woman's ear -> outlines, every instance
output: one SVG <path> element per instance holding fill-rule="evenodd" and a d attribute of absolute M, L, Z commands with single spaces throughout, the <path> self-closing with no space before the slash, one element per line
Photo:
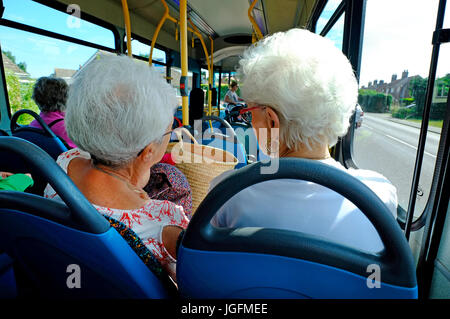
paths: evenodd
<path fill-rule="evenodd" d="M 137 156 L 137 159 L 142 160 L 140 161 L 146 162 L 151 161 L 155 153 L 156 148 L 155 147 L 154 143 L 150 143 L 139 153 L 141 154 Z"/>
<path fill-rule="evenodd" d="M 268 107 L 266 107 L 266 116 L 268 123 L 268 127 L 273 128 L 280 128 L 280 122 L 279 118 L 277 114 L 272 108 Z"/>

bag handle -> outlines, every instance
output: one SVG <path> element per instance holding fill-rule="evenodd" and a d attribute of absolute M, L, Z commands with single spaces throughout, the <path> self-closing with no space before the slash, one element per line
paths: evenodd
<path fill-rule="evenodd" d="M 189 136 L 191 140 L 192 140 L 195 145 L 200 145 L 192 134 L 187 129 L 183 127 L 179 127 L 172 131 L 176 134 L 176 135 L 178 139 L 182 146 L 183 144 L 182 133 L 184 133 L 188 136 Z"/>

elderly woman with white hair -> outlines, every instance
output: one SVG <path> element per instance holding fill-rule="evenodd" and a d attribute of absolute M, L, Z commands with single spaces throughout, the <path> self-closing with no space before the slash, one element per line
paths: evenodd
<path fill-rule="evenodd" d="M 253 127 L 261 149 L 273 157 L 294 157 L 315 160 L 341 169 L 362 181 L 378 195 L 395 216 L 397 207 L 396 189 L 385 177 L 373 171 L 356 169 L 346 169 L 330 156 L 329 148 L 336 144 L 339 137 L 345 135 L 349 126 L 349 120 L 356 106 L 358 90 L 356 79 L 348 59 L 327 39 L 303 29 L 292 29 L 286 32 L 276 33 L 260 41 L 245 51 L 238 70 L 241 81 L 241 91 L 251 113 Z M 240 227 L 251 226 L 293 230 L 320 236 L 339 243 L 368 251 L 378 251 L 383 249 L 383 245 L 373 226 L 357 207 L 332 190 L 310 182 L 285 179 L 268 181 L 251 186 L 232 197 L 213 218 L 212 225 L 219 227 Z M 212 182 L 212 186 L 220 181 L 224 177 L 219 177 Z"/>
<path fill-rule="evenodd" d="M 177 103 L 174 91 L 154 69 L 125 56 L 109 56 L 94 60 L 80 71 L 71 87 L 67 103 L 66 124 L 68 135 L 79 148 L 61 154 L 57 161 L 79 189 L 101 214 L 121 222 L 134 231 L 172 277 L 175 278 L 176 244 L 180 232 L 187 227 L 188 221 L 182 207 L 168 201 L 151 199 L 143 189 L 149 181 L 152 166 L 160 161 L 164 154 L 170 137 L 173 116 Z M 59 197 L 48 185 L 44 195 L 49 198 Z"/>

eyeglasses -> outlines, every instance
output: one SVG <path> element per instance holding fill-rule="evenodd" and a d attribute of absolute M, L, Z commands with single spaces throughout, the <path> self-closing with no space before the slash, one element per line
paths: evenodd
<path fill-rule="evenodd" d="M 256 107 L 244 108 L 240 110 L 239 111 L 239 115 L 241 115 L 244 120 L 248 122 L 251 122 L 252 118 L 252 114 L 251 111 L 253 110 L 260 109 L 264 109 L 267 107 L 265 106 L 254 106 Z"/>

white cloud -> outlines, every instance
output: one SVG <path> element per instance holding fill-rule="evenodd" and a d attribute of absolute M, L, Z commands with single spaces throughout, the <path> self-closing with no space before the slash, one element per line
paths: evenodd
<path fill-rule="evenodd" d="M 427 78 L 431 57 L 432 47 L 431 42 L 436 23 L 438 0 L 367 0 L 363 48 L 361 64 L 360 84 L 364 85 L 376 79 L 390 82 L 392 74 L 396 74 L 400 77 L 403 70 L 408 70 L 410 76 L 418 74 Z M 450 72 L 450 67 L 447 55 L 440 54 L 439 72 L 444 74 Z M 449 18 L 449 10 L 447 9 L 447 21 Z"/>

